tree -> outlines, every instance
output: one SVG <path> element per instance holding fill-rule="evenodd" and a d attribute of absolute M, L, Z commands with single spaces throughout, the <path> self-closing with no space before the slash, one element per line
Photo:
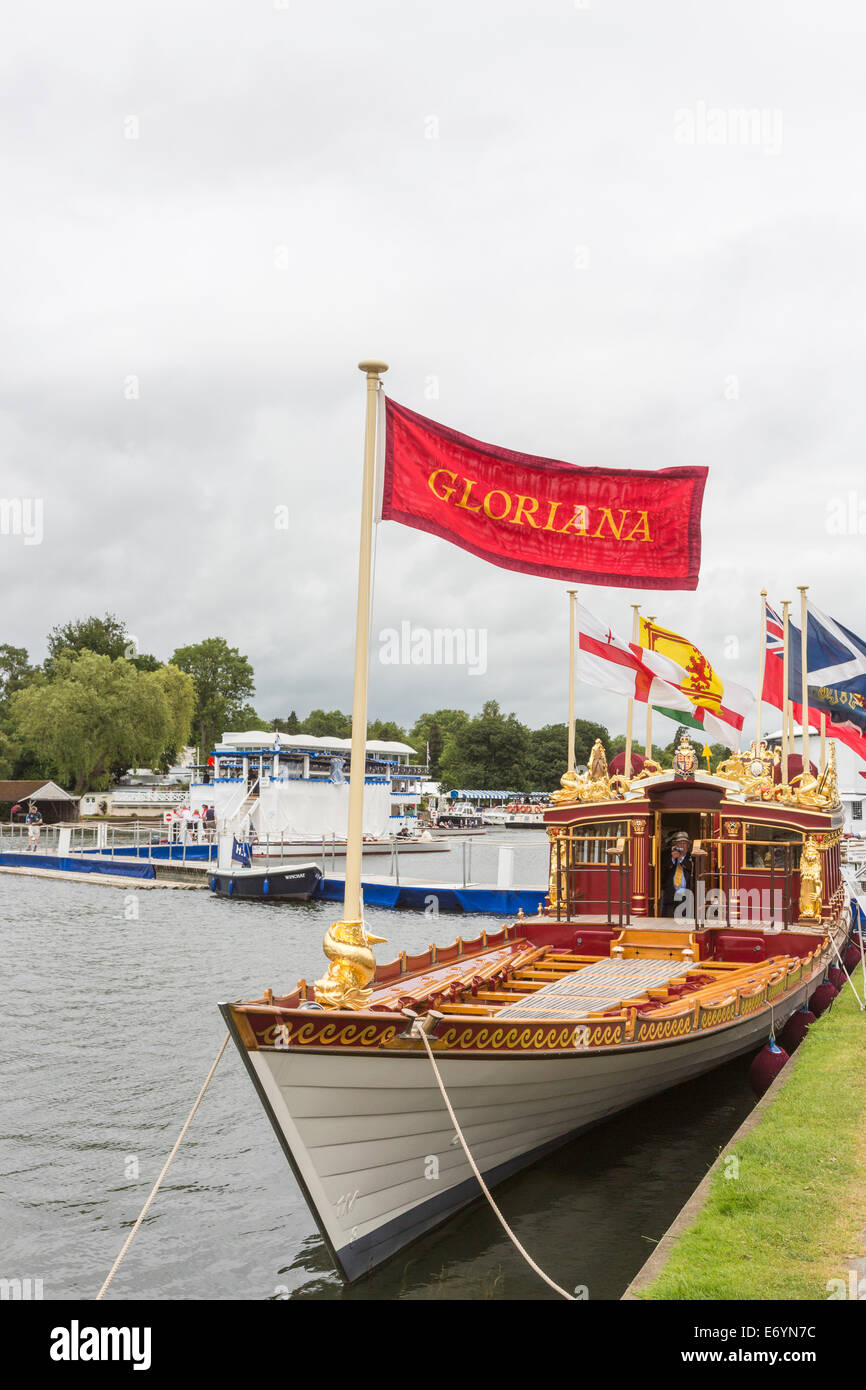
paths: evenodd
<path fill-rule="evenodd" d="M 223 730 L 228 730 L 237 712 L 254 693 L 254 672 L 247 658 L 220 637 L 212 637 L 196 644 L 177 649 L 171 659 L 171 664 L 188 673 L 195 682 L 196 698 L 193 719 L 193 737 L 199 740 L 201 757 L 205 759 Z"/>
<path fill-rule="evenodd" d="M 626 742 L 626 735 L 622 734 L 604 740 L 609 763 L 616 754 L 625 752 Z M 653 742 L 651 756 L 663 768 L 670 768 L 672 764 L 672 749 L 654 744 Z M 632 744 L 632 752 L 643 756 L 645 751 L 645 744 L 633 739 Z"/>
<path fill-rule="evenodd" d="M 337 710 L 326 712 L 320 709 L 314 709 L 301 724 L 298 732 L 310 735 L 314 737 L 332 737 L 345 739 L 351 737 L 351 717 Z"/>
<path fill-rule="evenodd" d="M 223 724 L 223 732 L 232 732 L 263 731 L 269 732 L 272 730 L 272 721 L 263 718 L 250 704 L 244 704 L 235 710 L 229 721 Z"/>
<path fill-rule="evenodd" d="M 430 778 L 439 781 L 440 771 L 440 762 L 447 738 L 455 736 L 465 729 L 470 720 L 466 711 L 453 709 L 441 709 L 431 713 L 426 713 L 419 716 L 406 741 L 416 750 L 420 758 L 426 759 L 426 748 L 429 743 L 430 751 Z"/>
<path fill-rule="evenodd" d="M 103 618 L 92 616 L 53 627 L 47 638 L 49 659 L 46 665 L 52 668 L 57 657 L 64 652 L 79 652 L 86 650 L 115 659 L 126 655 L 130 641 L 125 624 L 113 614 L 107 612 Z"/>
<path fill-rule="evenodd" d="M 275 718 L 272 722 L 272 727 L 275 732 L 280 732 L 290 735 L 294 735 L 300 732 L 300 722 L 295 711 L 293 709 L 286 720 L 279 718 Z"/>
<path fill-rule="evenodd" d="M 158 667 L 154 674 L 164 690 L 167 704 L 168 724 L 165 746 L 158 764 L 160 770 L 165 771 L 177 760 L 188 739 L 192 723 L 196 698 L 194 680 L 173 664 Z"/>
<path fill-rule="evenodd" d="M 559 788 L 561 778 L 567 767 L 568 743 L 568 724 L 564 723 L 549 725 L 529 732 L 529 746 L 527 762 L 527 783 L 523 790 L 549 792 Z M 597 738 L 601 738 L 603 743 L 607 743 L 609 736 L 607 729 L 601 725 L 587 720 L 575 720 L 575 763 L 588 765 L 593 744 Z"/>
<path fill-rule="evenodd" d="M 167 669 L 155 656 L 146 653 L 142 653 L 128 657 L 138 670 L 148 672 L 157 671 L 161 669 Z"/>
<path fill-rule="evenodd" d="M 12 646 L 8 644 L 0 644 L 0 719 L 6 711 L 11 695 L 26 685 L 35 675 L 34 669 L 30 666 L 26 649 Z"/>
<path fill-rule="evenodd" d="M 367 738 L 373 740 L 407 743 L 407 733 L 394 721 L 375 720 L 368 723 L 367 730 Z"/>
<path fill-rule="evenodd" d="M 158 763 L 187 720 L 193 704 L 192 683 L 179 672 L 140 672 L 129 660 L 83 651 L 76 656 L 64 652 L 55 657 L 53 679 L 41 685 L 32 685 L 17 692 L 12 699 L 12 725 L 22 740 L 33 744 L 51 762 L 61 780 L 72 783 L 77 794 L 107 786 L 113 769 Z"/>
<path fill-rule="evenodd" d="M 529 745 L 529 731 L 513 714 L 503 715 L 497 702 L 489 701 L 484 704 L 481 713 L 447 737 L 440 761 L 440 772 L 443 791 L 459 787 L 483 789 L 523 789 L 526 780 Z"/>
<path fill-rule="evenodd" d="M 0 729 L 0 780 L 9 780 L 13 775 L 17 751 L 13 741 Z"/>

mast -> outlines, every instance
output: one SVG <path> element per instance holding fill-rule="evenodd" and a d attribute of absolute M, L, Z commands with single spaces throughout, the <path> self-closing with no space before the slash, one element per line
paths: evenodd
<path fill-rule="evenodd" d="M 628 705 L 624 776 L 627 781 L 631 778 L 632 737 L 633 723 L 634 698 L 629 696 Z M 639 616 L 640 605 L 632 603 L 633 612 L 632 643 L 638 644 L 639 632 Z"/>
<path fill-rule="evenodd" d="M 647 759 L 652 758 L 652 717 L 653 707 L 650 699 L 648 697 L 647 704 L 645 755 Z M 656 616 L 648 616 L 646 620 L 648 625 L 648 641 L 651 643 L 650 629 L 656 620 Z"/>
<path fill-rule="evenodd" d="M 569 597 L 569 687 L 568 710 L 568 773 L 573 776 L 575 768 L 575 613 L 578 593 L 577 589 L 567 590 Z"/>
<path fill-rule="evenodd" d="M 808 586 L 797 586 L 801 594 L 801 716 L 802 738 L 802 770 L 804 774 L 810 771 L 808 686 L 807 625 L 808 619 L 806 594 Z"/>
<path fill-rule="evenodd" d="M 781 778 L 784 785 L 788 784 L 788 759 L 790 750 L 788 711 L 789 707 L 788 692 L 789 648 L 789 609 L 792 601 L 782 601 L 783 625 L 783 689 L 782 712 L 782 767 Z"/>
<path fill-rule="evenodd" d="M 359 362 L 359 369 L 365 373 L 367 387 L 357 605 L 351 747 L 351 754 L 344 904 L 344 922 L 361 922 L 361 864 L 363 837 L 363 808 L 366 756 L 368 653 L 371 598 L 371 570 L 377 401 L 381 374 L 389 369 L 386 363 L 375 359 Z"/>
<path fill-rule="evenodd" d="M 761 589 L 761 598 L 760 644 L 759 651 L 759 668 L 757 692 L 756 727 L 756 741 L 755 750 L 756 754 L 760 754 L 762 735 L 762 694 L 765 671 L 766 647 L 766 605 L 767 589 Z"/>

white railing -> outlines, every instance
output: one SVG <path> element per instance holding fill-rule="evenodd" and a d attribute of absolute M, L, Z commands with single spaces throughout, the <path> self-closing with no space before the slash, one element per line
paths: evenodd
<path fill-rule="evenodd" d="M 163 860 L 186 863 L 188 847 L 215 843 L 215 831 L 200 822 L 177 822 L 170 826 L 134 821 L 123 825 L 103 823 L 56 823 L 39 827 L 38 841 L 33 849 L 28 849 L 29 827 L 23 822 L 0 823 L 0 852 L 79 856 L 89 854 L 122 858 L 129 862 Z M 180 847 L 180 855 L 155 855 L 154 850 L 170 846 Z M 121 851 L 135 850 L 132 855 Z M 196 863 L 207 862 L 196 859 Z"/>
<path fill-rule="evenodd" d="M 147 804 L 183 804 L 187 792 L 183 789 L 159 788 L 143 788 L 120 788 L 112 791 L 99 799 L 107 800 L 114 806 Z"/>
<path fill-rule="evenodd" d="M 247 802 L 253 798 L 259 789 L 260 780 L 257 776 L 250 786 L 242 785 L 239 798 L 218 818 L 221 827 L 225 833 L 231 833 L 238 829 L 234 824 L 236 818 L 240 816 Z"/>

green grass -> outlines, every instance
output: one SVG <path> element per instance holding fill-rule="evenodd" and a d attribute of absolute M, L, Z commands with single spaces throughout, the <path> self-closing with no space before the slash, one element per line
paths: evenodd
<path fill-rule="evenodd" d="M 721 1150 L 726 1159 L 732 1152 L 738 1160 L 738 1177 L 725 1178 L 726 1162 L 714 1173 L 706 1203 L 692 1226 L 678 1239 L 662 1272 L 636 1297 L 657 1300 L 827 1300 L 829 1279 L 847 1279 L 852 1257 L 863 1257 L 866 1220 L 866 1013 L 861 1013 L 848 983 L 831 1008 L 813 1025 L 785 1073 L 780 1092 L 767 1107 L 753 1130 L 731 1149 Z M 862 967 L 852 976 L 859 995 L 863 995 Z"/>

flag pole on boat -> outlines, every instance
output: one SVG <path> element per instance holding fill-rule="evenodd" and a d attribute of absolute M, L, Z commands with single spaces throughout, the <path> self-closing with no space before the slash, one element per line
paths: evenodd
<path fill-rule="evenodd" d="M 783 683 L 782 706 L 782 768 L 781 777 L 783 785 L 788 785 L 788 758 L 790 749 L 789 738 L 789 721 L 788 717 L 789 707 L 788 689 L 789 673 L 789 609 L 792 601 L 782 601 L 783 645 Z"/>
<path fill-rule="evenodd" d="M 802 739 L 802 771 L 805 775 L 810 772 L 808 684 L 807 629 L 808 618 L 806 594 L 808 586 L 797 586 L 801 594 L 801 717 Z"/>
<path fill-rule="evenodd" d="M 631 778 L 632 740 L 634 704 L 634 698 L 629 696 L 627 711 L 627 725 L 624 774 L 627 781 Z M 638 644 L 639 636 L 639 619 L 640 605 L 632 603 L 633 613 L 632 636 L 632 644 Z"/>
<path fill-rule="evenodd" d="M 652 759 L 652 721 L 653 707 L 652 702 L 648 697 L 647 702 L 646 733 L 645 744 L 645 759 Z M 648 616 L 646 620 L 647 626 L 647 645 L 651 646 L 651 629 L 656 620 L 656 616 Z"/>
<path fill-rule="evenodd" d="M 568 772 L 572 778 L 575 771 L 575 614 L 578 592 L 577 588 L 568 590 L 570 603 L 569 644 L 569 689 L 568 712 Z"/>
<path fill-rule="evenodd" d="M 760 755 L 762 736 L 762 695 L 765 670 L 766 646 L 766 607 L 767 589 L 761 589 L 761 612 L 760 635 L 759 664 L 756 710 L 756 732 L 755 753 Z"/>
<path fill-rule="evenodd" d="M 351 767 L 354 775 L 350 777 L 344 905 L 344 920 L 353 921 L 361 919 L 361 860 L 363 837 L 363 803 L 366 756 L 369 630 L 371 601 L 372 544 L 377 405 L 381 374 L 389 369 L 386 363 L 375 359 L 359 362 L 359 369 L 365 373 L 367 389 L 357 603 L 351 746 Z"/>
<path fill-rule="evenodd" d="M 343 920 L 331 925 L 322 944 L 330 963 L 327 974 L 314 985 L 316 1001 L 324 1007 L 363 1008 L 371 992 L 367 987 L 374 975 L 375 961 L 370 945 L 383 939 L 365 932 L 362 913 L 361 882 L 363 839 L 363 808 L 366 762 L 368 658 L 371 603 L 372 551 L 375 481 L 376 432 L 380 376 L 389 366 L 376 358 L 359 362 L 359 369 L 365 373 L 367 386 L 358 580 L 346 860 Z"/>

